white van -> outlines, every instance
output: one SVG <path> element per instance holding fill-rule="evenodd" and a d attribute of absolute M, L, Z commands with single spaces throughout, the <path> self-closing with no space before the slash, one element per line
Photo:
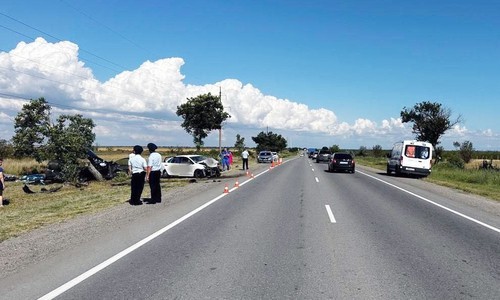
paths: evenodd
<path fill-rule="evenodd" d="M 434 148 L 431 143 L 413 140 L 406 140 L 395 143 L 388 157 L 387 168 L 387 174 L 390 175 L 393 171 L 396 175 L 405 174 L 423 176 L 427 176 L 431 173 L 432 157 Z"/>

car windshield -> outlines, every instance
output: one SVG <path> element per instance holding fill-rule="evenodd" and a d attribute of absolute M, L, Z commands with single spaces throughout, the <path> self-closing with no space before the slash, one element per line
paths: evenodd
<path fill-rule="evenodd" d="M 260 152 L 260 155 L 263 156 L 271 156 L 272 155 L 271 152 Z"/>
<path fill-rule="evenodd" d="M 206 158 L 205 156 L 198 155 L 200 156 L 192 156 L 191 158 L 194 162 L 198 163 L 207 159 Z"/>

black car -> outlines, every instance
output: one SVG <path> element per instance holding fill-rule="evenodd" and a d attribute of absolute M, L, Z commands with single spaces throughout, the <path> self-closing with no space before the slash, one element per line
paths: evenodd
<path fill-rule="evenodd" d="M 344 171 L 348 171 L 352 173 L 355 173 L 355 163 L 354 159 L 351 154 L 347 153 L 336 153 L 332 154 L 330 159 L 328 163 L 328 172 Z"/>
<path fill-rule="evenodd" d="M 328 162 L 332 154 L 333 153 L 329 150 L 328 150 L 323 149 L 319 151 L 316 158 L 316 163 L 324 162 Z"/>

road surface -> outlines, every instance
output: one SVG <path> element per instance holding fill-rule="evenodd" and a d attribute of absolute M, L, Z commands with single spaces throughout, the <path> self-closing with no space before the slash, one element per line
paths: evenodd
<path fill-rule="evenodd" d="M 355 174 L 326 172 L 327 164 L 317 164 L 305 157 L 299 157 L 252 177 L 238 177 L 239 187 L 233 187 L 234 179 L 227 179 L 182 203 L 154 210 L 146 216 L 119 223 L 112 233 L 85 242 L 77 248 L 55 254 L 47 260 L 25 268 L 0 282 L 1 299 L 120 299 L 469 299 L 498 299 L 500 294 L 500 219 L 498 215 L 474 207 L 461 200 L 465 195 L 449 190 L 437 190 L 434 186 L 416 179 L 392 177 L 358 166 Z M 224 184 L 229 184 L 230 193 L 223 194 Z"/>

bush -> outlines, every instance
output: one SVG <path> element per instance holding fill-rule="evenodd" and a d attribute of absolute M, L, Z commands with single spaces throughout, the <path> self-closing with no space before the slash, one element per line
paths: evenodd
<path fill-rule="evenodd" d="M 383 157 L 384 155 L 384 151 L 380 145 L 375 145 L 374 147 L 373 145 L 372 151 L 372 155 L 375 157 Z"/>
<path fill-rule="evenodd" d="M 465 165 L 464 161 L 457 155 L 451 155 L 446 161 L 446 163 L 456 168 L 463 169 L 464 169 Z"/>
<path fill-rule="evenodd" d="M 367 148 L 365 146 L 361 146 L 358 151 L 356 155 L 356 156 L 360 156 L 362 157 L 367 155 Z"/>
<path fill-rule="evenodd" d="M 12 143 L 11 145 L 8 141 L 1 139 L 0 140 L 0 158 L 5 158 L 12 157 L 14 153 L 14 149 Z"/>

